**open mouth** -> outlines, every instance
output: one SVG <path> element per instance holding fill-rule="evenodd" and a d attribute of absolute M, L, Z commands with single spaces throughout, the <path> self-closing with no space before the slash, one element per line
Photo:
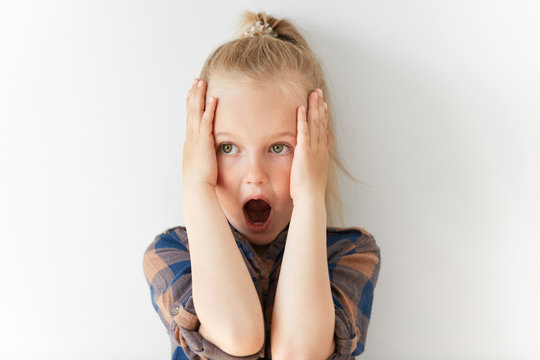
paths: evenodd
<path fill-rule="evenodd" d="M 259 199 L 253 199 L 244 204 L 243 210 L 245 221 L 247 226 L 250 230 L 255 232 L 259 232 L 263 231 L 267 229 L 270 223 L 271 215 L 271 207 L 265 200 Z"/>

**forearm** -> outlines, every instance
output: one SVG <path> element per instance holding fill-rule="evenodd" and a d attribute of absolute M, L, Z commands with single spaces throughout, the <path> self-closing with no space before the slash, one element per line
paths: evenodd
<path fill-rule="evenodd" d="M 264 322 L 260 301 L 251 277 L 233 236 L 225 216 L 220 206 L 214 189 L 209 187 L 193 188 L 185 189 L 183 204 L 184 214 L 188 236 L 192 271 L 192 283 L 193 299 L 197 315 L 206 332 L 210 337 L 209 341 L 213 342 L 224 350 L 232 350 L 242 338 L 244 344 L 262 344 L 264 339 Z"/>
<path fill-rule="evenodd" d="M 327 261 L 326 234 L 326 214 L 324 199 L 311 199 L 294 205 L 278 282 L 273 312 L 271 335 L 272 356 L 294 357 L 296 359 L 308 358 L 315 359 L 324 354 L 330 354 L 333 349 L 333 340 L 335 315 L 330 285 Z"/>

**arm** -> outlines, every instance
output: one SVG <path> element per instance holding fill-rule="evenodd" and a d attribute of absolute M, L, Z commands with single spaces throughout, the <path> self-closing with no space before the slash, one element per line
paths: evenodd
<path fill-rule="evenodd" d="M 237 357 L 223 351 L 220 347 L 208 340 L 210 337 L 199 320 L 194 305 L 192 293 L 192 271 L 186 227 L 181 226 L 169 229 L 155 237 L 154 241 L 148 246 L 143 258 L 143 267 L 145 276 L 150 287 L 150 292 L 153 306 L 166 328 L 170 338 L 173 351 L 184 352 L 189 359 L 196 355 L 201 358 L 214 359 L 232 359 L 255 360 L 259 359 L 262 350 L 250 356 Z M 245 343 L 239 345 L 231 352 L 241 354 L 246 352 Z"/>
<path fill-rule="evenodd" d="M 231 355 L 243 356 L 255 353 L 260 350 L 264 342 L 264 321 L 259 298 L 248 270 L 241 255 L 226 219 L 219 204 L 214 189 L 203 187 L 184 192 L 184 211 L 187 231 L 189 239 L 192 277 L 193 301 L 201 324 L 199 331 L 201 335 Z"/>
<path fill-rule="evenodd" d="M 327 260 L 326 241 L 326 216 L 324 199 L 314 199 L 300 204 L 295 204 L 289 229 L 287 241 L 280 272 L 273 313 L 272 328 L 272 354 L 275 359 L 283 359 L 290 358 L 299 359 L 327 359 L 335 350 L 334 331 L 335 312 L 331 292 Z M 298 259 L 302 259 L 301 266 L 299 266 Z"/>
<path fill-rule="evenodd" d="M 273 312 L 271 335 L 272 356 L 278 359 L 327 359 L 334 350 L 335 346 L 333 339 L 335 319 L 335 315 L 329 277 L 326 244 L 326 219 L 325 192 L 327 181 L 330 136 L 327 130 L 327 107 L 322 98 L 322 91 L 318 89 L 310 94 L 308 116 L 304 106 L 300 106 L 297 116 L 297 139 L 291 171 L 290 191 L 294 206 L 280 272 Z"/>
<path fill-rule="evenodd" d="M 205 336 L 229 354 L 252 354 L 261 349 L 264 342 L 264 321 L 259 298 L 248 270 L 241 255 L 224 214 L 219 204 L 215 190 L 217 179 L 217 163 L 213 133 L 213 123 L 217 99 L 211 97 L 206 104 L 206 84 L 202 81 L 194 81 L 187 97 L 186 140 L 184 144 L 183 165 L 183 207 L 190 248 L 193 296 L 194 305 Z"/>

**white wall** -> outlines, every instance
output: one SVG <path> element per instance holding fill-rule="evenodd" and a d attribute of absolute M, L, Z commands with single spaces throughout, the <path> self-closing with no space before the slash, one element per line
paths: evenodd
<path fill-rule="evenodd" d="M 143 250 L 161 230 L 184 223 L 181 205 L 181 164 L 184 133 L 184 99 L 190 81 L 197 75 L 209 51 L 232 36 L 241 9 L 261 10 L 296 21 L 326 66 L 339 118 L 338 130 L 346 163 L 368 186 L 347 187 L 347 224 L 362 226 L 374 234 L 382 250 L 382 265 L 364 359 L 531 359 L 540 357 L 540 264 L 538 258 L 540 235 L 540 55 L 538 2 L 521 0 L 413 1 L 202 1 L 18 1 L 0 2 L 0 238 L 2 242 L 0 328 L 2 359 L 169 359 L 169 344 L 165 329 L 152 308 L 141 265 Z"/>

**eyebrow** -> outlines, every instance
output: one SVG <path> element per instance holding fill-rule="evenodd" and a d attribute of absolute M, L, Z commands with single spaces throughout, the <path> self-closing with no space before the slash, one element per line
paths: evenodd
<path fill-rule="evenodd" d="M 291 132 L 286 131 L 284 132 L 276 133 L 271 135 L 271 137 L 282 137 L 286 136 L 296 138 L 296 134 L 291 133 Z M 222 136 L 226 135 L 234 138 L 236 136 L 232 133 L 228 132 L 219 132 L 214 134 L 216 135 L 214 136 Z"/>

